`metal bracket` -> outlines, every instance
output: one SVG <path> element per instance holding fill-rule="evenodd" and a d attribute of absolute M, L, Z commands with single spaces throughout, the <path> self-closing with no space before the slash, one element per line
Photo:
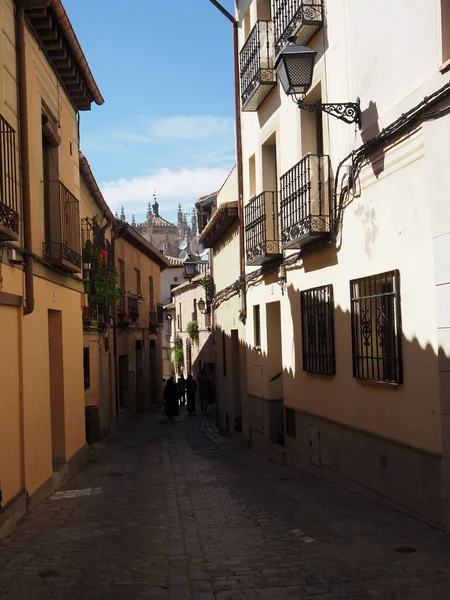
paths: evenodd
<path fill-rule="evenodd" d="M 314 103 L 310 104 L 306 103 L 302 100 L 298 100 L 298 108 L 312 112 L 319 110 L 337 118 L 349 124 L 356 123 L 360 129 L 361 127 L 361 117 L 360 100 L 358 97 L 355 103 Z"/>

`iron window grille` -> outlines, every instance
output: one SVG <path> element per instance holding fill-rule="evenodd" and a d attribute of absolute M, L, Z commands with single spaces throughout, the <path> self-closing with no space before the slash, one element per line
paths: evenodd
<path fill-rule="evenodd" d="M 154 303 L 150 305 L 150 326 L 157 327 L 162 327 L 164 324 L 164 316 L 163 305 L 160 303 Z"/>
<path fill-rule="evenodd" d="M 139 320 L 139 298 L 136 294 L 127 293 L 128 316 L 129 321 L 135 323 Z"/>
<path fill-rule="evenodd" d="M 402 336 L 401 325 L 400 290 L 400 275 L 398 270 L 392 271 L 359 279 L 350 282 L 352 331 L 353 365 L 353 374 L 355 378 L 399 384 L 403 383 L 402 350 L 401 343 Z"/>
<path fill-rule="evenodd" d="M 51 262 L 69 271 L 80 272 L 82 259 L 81 252 L 81 241 L 79 207 L 79 201 L 61 182 L 57 181 L 49 182 L 49 192 L 51 204 L 50 227 L 50 239 L 43 244 L 43 249 L 44 257 Z"/>
<path fill-rule="evenodd" d="M 254 344 L 257 349 L 261 346 L 261 330 L 260 309 L 260 305 L 255 305 L 253 308 L 254 331 Z"/>
<path fill-rule="evenodd" d="M 330 229 L 331 168 L 329 156 L 325 155 L 307 154 L 303 159 L 280 178 L 281 241 L 282 248 L 299 247 L 316 238 L 328 236 Z"/>
<path fill-rule="evenodd" d="M 248 203 L 245 207 L 245 226 L 246 248 L 246 256 L 247 264 L 261 264 L 269 259 L 274 258 L 279 256 L 278 218 L 277 209 L 277 196 L 276 192 L 263 192 Z"/>
<path fill-rule="evenodd" d="M 310 373 L 329 375 L 335 375 L 334 317 L 334 306 L 333 285 L 326 285 L 301 292 L 302 334 L 303 360 L 303 370 Z"/>
<path fill-rule="evenodd" d="M 248 111 L 255 111 L 270 91 L 276 84 L 276 74 L 274 70 L 274 34 L 273 21 L 258 21 L 248 37 L 240 53 L 240 73 L 242 109 Z"/>
<path fill-rule="evenodd" d="M 323 0 L 273 0 L 273 7 L 272 11 L 274 26 L 276 55 L 280 52 L 291 36 L 296 37 L 296 43 L 302 45 L 307 45 L 323 25 L 324 11 L 324 5 Z"/>
<path fill-rule="evenodd" d="M 0 239 L 3 238 L 11 240 L 17 240 L 19 232 L 19 218 L 18 207 L 19 201 L 17 181 L 16 132 L 0 114 L 0 223 Z"/>

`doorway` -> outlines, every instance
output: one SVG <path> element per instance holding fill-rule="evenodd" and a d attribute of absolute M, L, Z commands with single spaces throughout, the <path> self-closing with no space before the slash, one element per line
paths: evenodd
<path fill-rule="evenodd" d="M 49 356 L 50 401 L 51 415 L 51 433 L 52 449 L 53 469 L 55 470 L 60 463 L 65 461 L 65 422 L 64 389 L 63 350 L 62 335 L 62 311 L 48 310 L 48 334 Z"/>
<path fill-rule="evenodd" d="M 149 356 L 150 378 L 150 400 L 151 404 L 157 404 L 159 400 L 157 396 L 158 390 L 158 376 L 157 353 L 157 348 L 155 340 L 150 340 L 149 345 Z"/>
<path fill-rule="evenodd" d="M 145 410 L 144 394 L 143 381 L 143 350 L 142 341 L 138 340 L 140 341 L 136 341 L 136 404 L 138 412 L 144 412 Z"/>
<path fill-rule="evenodd" d="M 231 361 L 233 377 L 233 391 L 234 413 L 234 424 L 235 428 L 240 426 L 242 431 L 242 408 L 241 385 L 241 371 L 240 350 L 238 330 L 231 330 Z"/>

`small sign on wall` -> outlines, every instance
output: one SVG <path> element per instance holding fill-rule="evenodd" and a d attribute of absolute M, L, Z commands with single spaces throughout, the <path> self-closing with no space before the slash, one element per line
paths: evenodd
<path fill-rule="evenodd" d="M 135 362 L 131 362 L 130 364 L 129 362 L 129 372 L 135 372 L 136 370 L 136 364 Z"/>

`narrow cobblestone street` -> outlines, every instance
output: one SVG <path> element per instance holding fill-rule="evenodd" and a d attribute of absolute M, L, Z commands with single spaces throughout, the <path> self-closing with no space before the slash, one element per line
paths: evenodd
<path fill-rule="evenodd" d="M 344 490 L 288 468 L 275 465 L 225 439 L 218 445 L 202 432 L 200 418 L 182 419 L 172 423 L 156 415 L 131 422 L 92 459 L 87 469 L 31 513 L 12 536 L 0 545 L 0 596 L 13 600 L 84 599 L 220 600 L 343 599 L 423 600 L 450 598 L 450 538 L 422 524 Z M 417 549 L 410 553 L 397 553 L 399 547 Z"/>

